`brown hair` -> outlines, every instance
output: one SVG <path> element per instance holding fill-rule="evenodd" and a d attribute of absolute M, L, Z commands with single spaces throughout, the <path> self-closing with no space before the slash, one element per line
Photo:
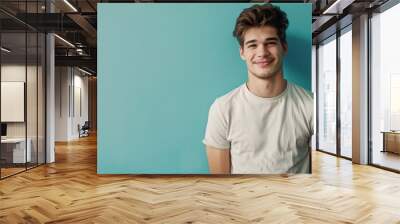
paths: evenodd
<path fill-rule="evenodd" d="M 250 7 L 243 10 L 240 14 L 236 21 L 235 27 L 233 32 L 233 36 L 238 40 L 239 44 L 243 47 L 244 41 L 244 36 L 247 30 L 254 27 L 269 26 L 276 28 L 281 42 L 286 45 L 286 30 L 289 24 L 286 13 L 277 6 L 268 3 L 261 5 L 254 5 Z"/>

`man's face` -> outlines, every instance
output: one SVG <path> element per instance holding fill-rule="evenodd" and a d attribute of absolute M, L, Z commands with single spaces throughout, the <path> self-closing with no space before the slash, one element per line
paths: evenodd
<path fill-rule="evenodd" d="M 246 62 L 249 74 L 257 77 L 263 79 L 268 79 L 273 77 L 282 72 L 282 67 L 283 59 L 287 51 L 287 46 L 281 43 L 277 31 L 277 29 L 271 26 L 263 26 L 261 27 L 255 27 L 251 28 L 245 33 L 244 38 L 244 42 L 243 47 L 240 47 L 240 55 L 242 59 Z"/>

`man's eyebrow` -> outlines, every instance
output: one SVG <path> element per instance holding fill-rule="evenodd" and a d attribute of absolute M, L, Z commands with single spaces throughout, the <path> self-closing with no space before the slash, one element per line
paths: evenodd
<path fill-rule="evenodd" d="M 279 38 L 277 37 L 269 37 L 271 38 L 266 38 L 265 41 L 279 41 Z"/>
<path fill-rule="evenodd" d="M 246 40 L 245 45 L 252 43 L 255 43 L 257 41 L 254 39 L 252 40 L 247 41 Z"/>
<path fill-rule="evenodd" d="M 279 38 L 277 37 L 270 37 L 268 38 L 267 38 L 263 41 L 279 41 Z M 257 42 L 254 38 L 253 40 L 246 41 L 245 44 L 246 45 Z"/>

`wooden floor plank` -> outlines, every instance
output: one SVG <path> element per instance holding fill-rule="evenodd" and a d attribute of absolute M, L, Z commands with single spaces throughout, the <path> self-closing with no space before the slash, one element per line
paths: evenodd
<path fill-rule="evenodd" d="M 226 176 L 186 175 L 96 175 L 96 136 L 91 136 L 80 140 L 56 144 L 56 163 L 42 166 L 0 181 L 0 223 L 400 223 L 400 175 L 373 167 L 353 164 L 349 161 L 318 152 L 313 152 L 313 175 L 248 175 Z"/>

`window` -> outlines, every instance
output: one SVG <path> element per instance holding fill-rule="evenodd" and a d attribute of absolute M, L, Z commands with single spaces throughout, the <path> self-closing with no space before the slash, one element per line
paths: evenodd
<path fill-rule="evenodd" d="M 399 4 L 379 14 L 374 14 L 371 20 L 371 70 L 371 97 L 370 101 L 371 107 L 370 115 L 372 124 L 371 123 L 372 156 L 371 154 L 373 164 L 393 169 L 400 170 L 400 151 L 395 151 L 400 148 L 400 133 L 394 132 L 400 130 L 400 64 L 398 60 L 398 52 L 400 52 L 400 45 L 398 41 L 400 38 L 400 33 L 393 29 L 400 20 L 400 4 Z"/>
<path fill-rule="evenodd" d="M 334 35 L 321 44 L 319 45 L 318 52 L 318 118 L 318 149 L 324 151 L 336 154 L 336 88 L 336 36 Z"/>
<path fill-rule="evenodd" d="M 347 26 L 344 30 L 341 31 L 340 42 L 340 154 L 345 157 L 352 158 L 352 35 L 351 26 Z"/>

